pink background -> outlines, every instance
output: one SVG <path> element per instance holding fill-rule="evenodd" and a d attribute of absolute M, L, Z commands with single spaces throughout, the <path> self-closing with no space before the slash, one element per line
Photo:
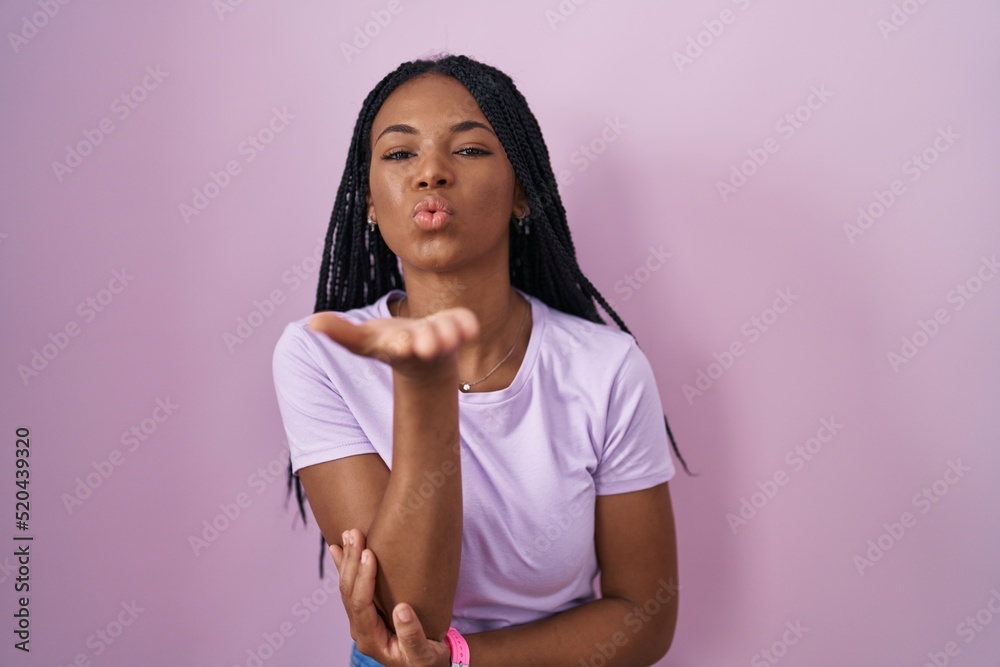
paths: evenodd
<path fill-rule="evenodd" d="M 330 597 L 304 617 L 302 598 L 322 599 L 315 521 L 304 530 L 285 501 L 284 437 L 271 382 L 271 352 L 284 324 L 311 312 L 316 283 L 315 251 L 324 234 L 359 105 L 372 86 L 401 62 L 442 50 L 472 55 L 511 74 L 543 127 L 584 271 L 624 318 L 654 365 L 665 410 L 695 477 L 679 474 L 671 484 L 679 533 L 681 610 L 675 643 L 662 665 L 769 664 L 760 651 L 773 648 L 783 665 L 922 665 L 954 642 L 948 665 L 991 666 L 1000 654 L 1000 596 L 998 485 L 1000 281 L 984 261 L 1000 251 L 997 223 L 999 8 L 995 2 L 692 2 L 419 2 L 320 3 L 245 2 L 220 15 L 211 3 L 72 2 L 46 17 L 40 3 L 16 0 L 0 7 L 4 100 L 0 274 L 3 282 L 3 496 L 6 541 L 13 537 L 15 427 L 31 430 L 31 657 L 12 649 L 13 556 L 0 557 L 5 664 L 68 665 L 81 653 L 96 665 L 239 665 L 284 623 L 295 631 L 263 665 L 346 665 L 350 641 L 340 597 Z M 187 223 L 179 209 L 233 159 L 241 171 Z M 70 172 L 58 176 L 52 166 L 106 118 L 115 128 Z M 245 501 L 237 518 L 196 555 L 188 540 L 239 498 Z M 63 498 L 117 450 L 119 466 L 70 512 Z M 275 107 L 294 116 L 252 160 L 238 147 L 269 124 Z M 23 382 L 19 371 L 72 321 L 78 327 L 43 369 Z M 900 193 L 879 219 L 848 240 L 858 209 L 888 198 L 894 179 Z M 803 466 L 787 456 L 816 436 L 824 418 L 842 426 Z M 110 645 L 90 639 L 133 601 L 142 611 Z M 239 322 L 276 291 L 280 298 L 241 344 L 227 345 Z M 753 154 L 768 158 L 725 200 L 716 185 Z M 374 17 L 392 17 L 350 60 L 341 51 Z M 861 573 L 856 561 L 880 541 L 888 550 Z M 716 376 L 702 395 L 685 396 L 701 370 Z M 744 499 L 759 505 L 744 525 L 729 525 Z M 709 365 L 736 341 L 744 349 L 727 367 Z M 792 305 L 772 319 L 777 289 L 792 292 Z M 906 336 L 917 354 L 894 368 L 888 353 L 902 354 Z M 912 519 L 898 540 L 885 532 L 906 511 Z M 782 643 L 787 623 L 809 629 L 792 645 Z M 127 118 L 114 100 L 140 86 Z M 802 121 L 792 135 L 776 123 L 798 112 Z M 934 163 L 915 173 L 909 160 L 924 151 Z M 878 22 L 891 20 L 896 7 L 899 29 L 884 36 Z M 141 89 L 148 66 L 166 74 Z M 679 68 L 674 57 L 689 48 L 696 57 Z M 943 482 L 950 461 L 968 469 Z M 145 422 L 144 440 L 120 439 Z M 662 247 L 671 257 L 658 265 L 649 249 Z M 177 405 L 164 420 L 157 399 Z M 78 306 L 103 297 L 100 313 Z M 971 301 L 951 291 L 969 282 Z M 918 500 L 925 486 L 936 502 Z"/>

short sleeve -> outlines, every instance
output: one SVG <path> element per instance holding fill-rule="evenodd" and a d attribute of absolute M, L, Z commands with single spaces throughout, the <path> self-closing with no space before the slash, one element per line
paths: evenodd
<path fill-rule="evenodd" d="M 346 403 L 331 377 L 318 363 L 319 353 L 309 333 L 299 323 L 289 323 L 275 345 L 272 361 L 273 380 L 280 413 L 290 450 L 290 459 L 294 474 L 303 467 L 352 455 L 377 452 Z"/>
<path fill-rule="evenodd" d="M 664 414 L 658 390 L 650 363 L 645 355 L 633 339 L 612 386 L 607 418 L 605 440 L 601 458 L 593 477 L 596 495 L 607 495 L 640 490 L 660 484 L 674 477 L 675 469 L 670 453 Z"/>

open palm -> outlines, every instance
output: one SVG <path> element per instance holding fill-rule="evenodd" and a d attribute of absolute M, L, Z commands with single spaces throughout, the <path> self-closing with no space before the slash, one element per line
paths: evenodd
<path fill-rule="evenodd" d="M 309 329 L 323 334 L 357 355 L 370 357 L 387 363 L 397 371 L 414 377 L 418 377 L 454 359 L 454 353 L 464 344 L 474 339 L 479 333 L 479 323 L 474 313 L 468 308 L 456 307 L 442 310 L 421 318 L 395 317 L 372 319 L 356 324 L 331 311 L 318 312 L 308 319 Z"/>

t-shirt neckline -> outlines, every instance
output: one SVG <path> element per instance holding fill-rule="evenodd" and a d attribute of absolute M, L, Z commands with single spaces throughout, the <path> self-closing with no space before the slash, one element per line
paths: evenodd
<path fill-rule="evenodd" d="M 456 387 L 459 398 L 460 404 L 493 404 L 505 401 L 517 394 L 526 383 L 534 368 L 545 325 L 545 308 L 543 303 L 533 296 L 516 287 L 512 287 L 526 299 L 531 307 L 532 321 L 528 346 L 516 376 L 509 386 L 499 390 L 488 392 L 462 392 Z M 388 309 L 388 302 L 392 297 L 405 295 L 405 291 L 401 289 L 392 289 L 376 301 L 378 316 L 385 318 L 391 316 Z"/>

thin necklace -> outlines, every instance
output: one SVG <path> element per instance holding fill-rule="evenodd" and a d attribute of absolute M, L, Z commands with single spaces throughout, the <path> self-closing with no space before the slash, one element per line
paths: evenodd
<path fill-rule="evenodd" d="M 513 346 L 504 358 L 488 373 L 477 381 L 471 383 L 463 382 L 459 382 L 459 389 L 464 393 L 468 393 L 472 387 L 486 379 L 496 371 L 510 356 L 516 347 L 525 324 L 530 307 L 529 303 L 523 317 L 522 322 Z M 399 317 L 402 302 L 407 298 L 405 296 L 397 302 L 396 317 Z"/>

